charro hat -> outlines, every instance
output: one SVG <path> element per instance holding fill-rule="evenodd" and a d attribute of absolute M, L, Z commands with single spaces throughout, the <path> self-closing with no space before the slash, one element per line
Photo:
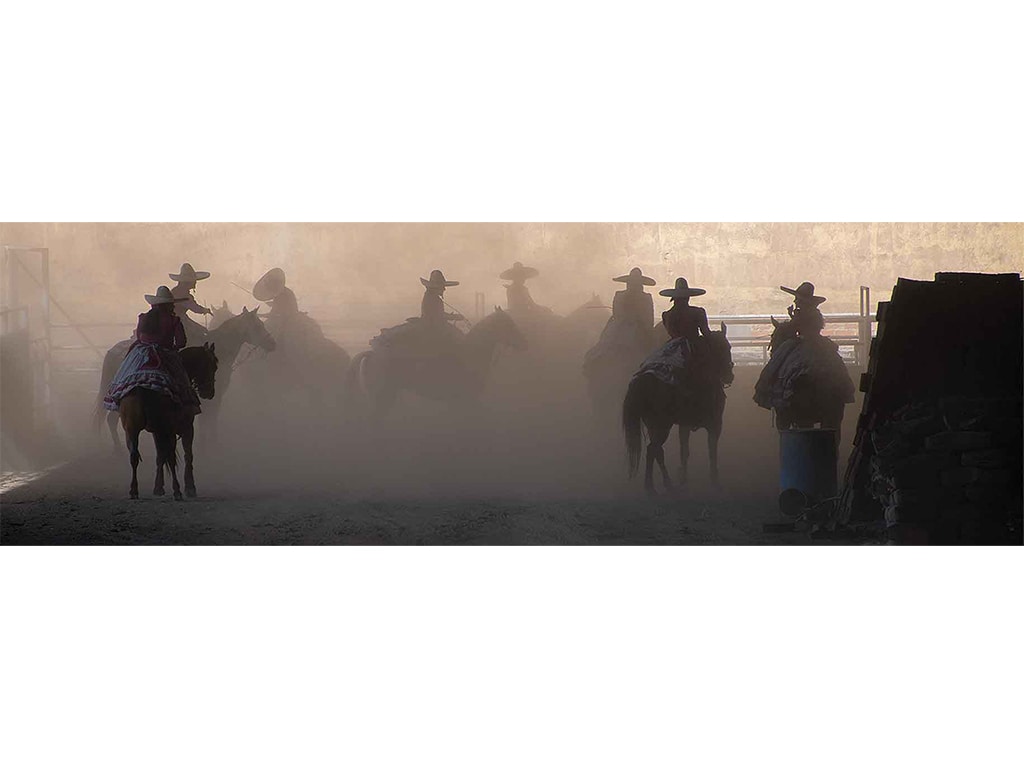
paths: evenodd
<path fill-rule="evenodd" d="M 283 270 L 275 267 L 271 269 L 260 278 L 253 287 L 252 294 L 258 301 L 271 301 L 277 297 L 285 287 L 285 274 Z"/>
<path fill-rule="evenodd" d="M 539 270 L 531 267 L 526 267 L 520 262 L 516 261 L 512 267 L 502 272 L 499 276 L 500 279 L 513 281 L 520 280 L 525 280 L 539 275 Z"/>
<path fill-rule="evenodd" d="M 196 282 L 210 277 L 210 273 L 206 271 L 196 271 L 191 264 L 186 262 L 182 264 L 179 274 L 169 274 L 170 279 L 180 282 Z"/>
<path fill-rule="evenodd" d="M 657 283 L 653 278 L 643 275 L 642 271 L 639 267 L 635 267 L 630 270 L 629 274 L 613 278 L 613 281 L 629 284 L 640 284 L 648 286 L 652 286 Z"/>
<path fill-rule="evenodd" d="M 815 287 L 811 282 L 803 282 L 796 290 L 784 286 L 780 286 L 781 290 L 794 296 L 804 301 L 812 302 L 817 305 L 826 301 L 825 297 L 814 295 Z"/>
<path fill-rule="evenodd" d="M 446 280 L 441 270 L 436 269 L 431 272 L 429 280 L 428 279 L 420 278 L 421 283 L 426 287 L 430 287 L 434 288 L 455 286 L 459 285 L 459 281 L 454 281 Z"/>
<path fill-rule="evenodd" d="M 164 304 L 186 301 L 188 298 L 175 298 L 167 286 L 162 285 L 158 287 L 155 295 L 145 295 L 145 299 L 150 305 L 154 306 Z"/>
<path fill-rule="evenodd" d="M 676 279 L 674 288 L 659 291 L 660 295 L 672 298 L 694 297 L 706 294 L 706 289 L 696 288 L 690 288 L 686 277 L 680 277 Z"/>

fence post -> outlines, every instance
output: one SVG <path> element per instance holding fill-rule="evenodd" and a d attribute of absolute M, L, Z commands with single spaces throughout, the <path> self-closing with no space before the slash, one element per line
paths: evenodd
<path fill-rule="evenodd" d="M 856 358 L 857 365 L 862 367 L 866 366 L 871 340 L 871 313 L 870 286 L 860 286 L 860 313 L 861 318 L 858 323 L 858 342 Z"/>

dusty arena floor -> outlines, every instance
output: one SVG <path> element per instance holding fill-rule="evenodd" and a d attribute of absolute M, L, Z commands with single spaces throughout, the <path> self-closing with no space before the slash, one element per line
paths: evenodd
<path fill-rule="evenodd" d="M 99 456 L 72 462 L 0 495 L 0 544 L 201 544 L 303 544 L 424 545 L 461 544 L 795 544 L 808 542 L 802 535 L 762 534 L 762 523 L 776 520 L 770 500 L 700 487 L 651 500 L 640 494 L 637 488 L 613 498 L 452 497 L 431 499 L 375 498 L 322 486 L 311 492 L 266 486 L 255 489 L 217 480 L 201 481 L 201 497 L 176 502 L 168 495 L 161 498 L 151 496 L 151 471 L 140 472 L 141 500 L 127 499 L 125 471 L 111 472 L 111 457 Z"/>
<path fill-rule="evenodd" d="M 768 415 L 750 402 L 753 371 L 743 370 L 730 394 L 720 454 L 722 488 L 710 486 L 705 434 L 698 431 L 691 439 L 690 483 L 684 491 L 647 498 L 640 478 L 628 479 L 621 431 L 617 424 L 595 425 L 578 397 L 567 401 L 562 388 L 546 384 L 542 392 L 499 391 L 480 409 L 468 412 L 412 400 L 396 411 L 382 427 L 285 409 L 273 417 L 237 398 L 224 415 L 221 441 L 214 447 L 199 442 L 196 453 L 197 498 L 177 502 L 168 496 L 153 498 L 153 450 L 151 436 L 143 436 L 138 501 L 128 499 L 130 469 L 124 448 L 115 452 L 105 431 L 85 430 L 64 464 L 46 473 L 0 480 L 0 544 L 390 544 L 394 545 L 501 544 L 806 544 L 808 535 L 764 533 L 763 524 L 778 522 L 778 438 Z M 675 477 L 680 464 L 676 434 L 666 444 L 667 464 Z"/>

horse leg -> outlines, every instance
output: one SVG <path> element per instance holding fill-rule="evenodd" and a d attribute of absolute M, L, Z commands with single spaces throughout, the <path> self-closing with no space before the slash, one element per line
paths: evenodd
<path fill-rule="evenodd" d="M 158 432 L 154 432 L 153 435 L 156 452 L 156 466 L 153 495 L 157 496 L 161 496 L 165 495 L 164 480 L 164 471 L 163 467 L 165 459 L 161 439 Z"/>
<path fill-rule="evenodd" d="M 665 483 L 666 488 L 671 488 L 671 483 L 665 466 L 663 445 L 670 431 L 662 427 L 652 428 L 648 428 L 650 440 L 647 447 L 645 473 L 645 489 L 650 494 L 655 494 L 653 475 L 654 464 L 657 462 Z"/>
<path fill-rule="evenodd" d="M 178 501 L 183 499 L 177 474 L 176 461 L 176 449 L 177 437 L 173 429 L 155 436 L 160 456 L 157 461 L 161 464 L 160 475 L 160 480 L 162 484 L 162 464 L 166 463 L 171 474 L 173 495 L 174 499 Z"/>
<path fill-rule="evenodd" d="M 707 430 L 708 449 L 711 481 L 716 488 L 719 487 L 718 450 L 718 446 L 720 434 L 720 428 L 712 427 Z"/>
<path fill-rule="evenodd" d="M 126 429 L 126 444 L 129 454 L 132 471 L 132 475 L 130 489 L 130 499 L 139 499 L 137 473 L 137 469 L 141 459 L 141 455 L 139 451 L 138 442 L 140 432 Z"/>
<path fill-rule="evenodd" d="M 685 486 L 688 482 L 688 463 L 690 455 L 690 430 L 684 425 L 679 425 L 680 458 L 681 462 L 680 477 L 680 483 Z"/>
<path fill-rule="evenodd" d="M 117 425 L 119 421 L 119 414 L 115 411 L 111 411 L 106 415 L 107 423 L 115 452 L 118 452 L 120 448 L 117 432 Z"/>
<path fill-rule="evenodd" d="M 192 498 L 197 495 L 194 478 L 193 463 L 194 419 L 186 419 L 185 423 L 182 425 L 180 434 L 185 462 L 184 478 L 185 486 L 185 495 Z"/>

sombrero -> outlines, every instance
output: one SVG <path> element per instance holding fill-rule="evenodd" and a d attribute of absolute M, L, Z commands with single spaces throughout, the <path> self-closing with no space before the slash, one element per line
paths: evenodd
<path fill-rule="evenodd" d="M 452 281 L 446 280 L 441 270 L 436 270 L 436 269 L 431 272 L 429 280 L 422 278 L 420 278 L 421 283 L 426 287 L 430 287 L 434 288 L 455 286 L 459 285 L 459 281 Z"/>
<path fill-rule="evenodd" d="M 643 275 L 642 271 L 639 267 L 635 267 L 630 270 L 629 274 L 613 278 L 613 281 L 629 284 L 640 284 L 648 286 L 654 286 L 656 282 L 653 278 Z"/>
<path fill-rule="evenodd" d="M 794 296 L 804 301 L 813 302 L 816 306 L 826 301 L 825 297 L 814 295 L 815 288 L 813 284 L 809 282 L 803 282 L 796 290 L 784 286 L 780 286 L 781 290 Z"/>
<path fill-rule="evenodd" d="M 676 279 L 674 288 L 661 290 L 659 295 L 673 298 L 694 297 L 706 294 L 706 289 L 694 288 L 690 288 L 686 277 L 680 277 Z"/>
<path fill-rule="evenodd" d="M 157 290 L 155 295 L 145 295 L 145 299 L 149 304 L 154 306 L 164 304 L 186 301 L 188 298 L 176 298 L 172 295 L 171 291 L 167 286 L 161 285 Z"/>
<path fill-rule="evenodd" d="M 271 301 L 277 297 L 285 287 L 286 280 L 284 271 L 280 268 L 272 268 L 259 279 L 254 286 L 252 292 L 253 297 L 260 301 Z"/>
<path fill-rule="evenodd" d="M 210 273 L 205 271 L 196 271 L 191 264 L 186 262 L 182 264 L 179 274 L 169 274 L 170 279 L 180 282 L 196 282 L 210 277 Z"/>
<path fill-rule="evenodd" d="M 521 280 L 525 280 L 539 275 L 539 271 L 531 267 L 526 267 L 520 262 L 516 261 L 511 268 L 504 271 L 499 275 L 499 279 L 512 281 Z"/>

